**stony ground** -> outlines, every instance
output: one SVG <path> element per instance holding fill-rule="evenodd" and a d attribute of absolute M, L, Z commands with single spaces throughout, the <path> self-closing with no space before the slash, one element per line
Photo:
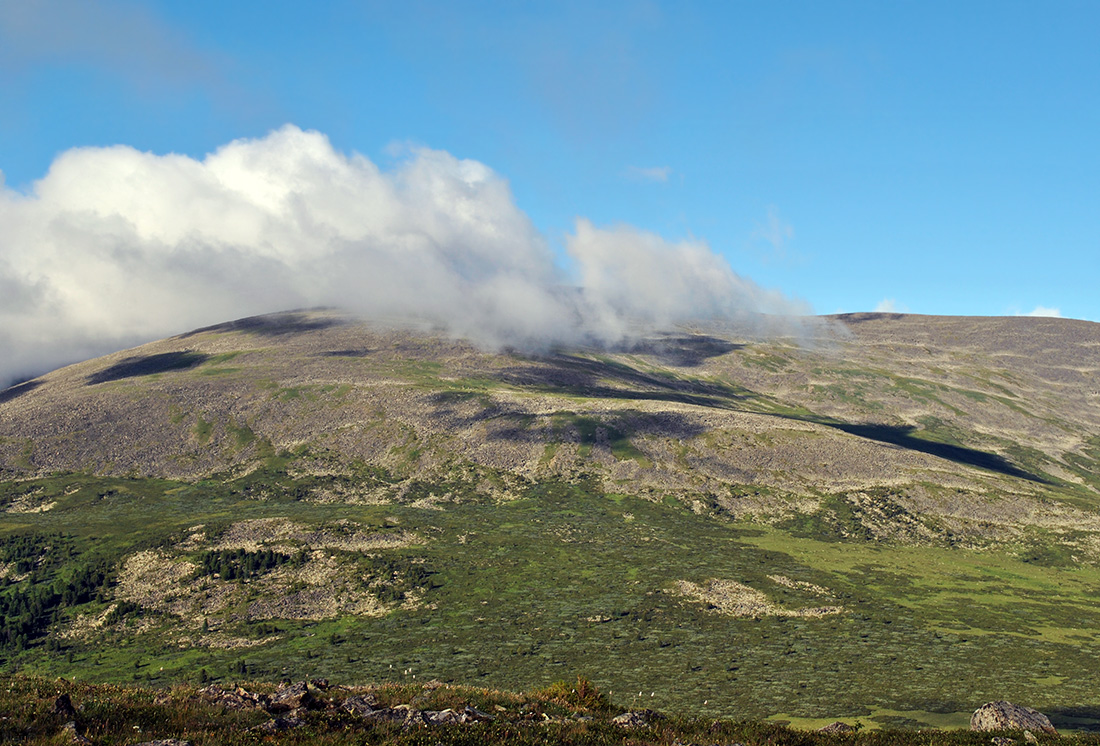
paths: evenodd
<path fill-rule="evenodd" d="M 566 350 L 536 356 L 486 351 L 422 330 L 369 327 L 331 312 L 305 312 L 242 320 L 175 337 L 50 373 L 0 394 L 0 476 L 12 479 L 69 471 L 188 479 L 247 473 L 280 452 L 309 453 L 292 465 L 301 474 L 332 476 L 357 463 L 385 471 L 388 482 L 330 480 L 309 493 L 312 500 L 368 504 L 403 499 L 408 481 L 468 481 L 472 489 L 501 500 L 515 493 L 506 480 L 484 481 L 479 467 L 526 481 L 597 474 L 605 490 L 654 497 L 674 495 L 737 517 L 780 518 L 823 510 L 823 496 L 842 493 L 869 532 L 896 540 L 926 541 L 953 536 L 1011 534 L 1023 527 L 1100 531 L 1100 517 L 1058 493 L 1068 489 L 1092 499 L 1100 488 L 1100 324 L 1033 318 L 960 318 L 867 314 L 837 317 L 806 326 L 799 338 L 760 339 L 731 328 L 680 329 L 618 351 Z M 11 513 L 50 510 L 51 504 L 27 495 L 4 508 Z M 445 492 L 417 495 L 425 506 L 445 504 L 456 497 Z M 936 527 L 918 518 L 937 516 Z"/>

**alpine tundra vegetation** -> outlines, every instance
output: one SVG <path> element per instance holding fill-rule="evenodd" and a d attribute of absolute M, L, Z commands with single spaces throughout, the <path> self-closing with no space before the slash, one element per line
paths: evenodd
<path fill-rule="evenodd" d="M 0 663 L 9 674 L 162 688 L 318 678 L 415 689 L 428 680 L 494 690 L 532 690 L 580 677 L 626 710 L 682 710 L 704 718 L 767 718 L 816 728 L 843 717 L 873 728 L 962 727 L 983 702 L 1010 700 L 1039 709 L 1059 728 L 1086 728 L 1098 722 L 1096 675 L 1100 654 L 1100 324 L 1062 319 L 846 315 L 809 321 L 787 336 L 761 335 L 759 323 L 686 326 L 614 349 L 484 350 L 427 328 L 361 322 L 328 309 L 241 319 L 53 371 L 0 393 Z M 53 686 L 22 677 L 16 687 Z"/>

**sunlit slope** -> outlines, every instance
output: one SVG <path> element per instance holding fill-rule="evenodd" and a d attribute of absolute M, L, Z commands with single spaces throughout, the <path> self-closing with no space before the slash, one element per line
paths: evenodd
<path fill-rule="evenodd" d="M 9 670 L 165 685 L 177 680 L 327 676 L 346 681 L 431 679 L 521 688 L 584 675 L 625 703 L 741 716 L 860 717 L 875 725 L 959 724 L 982 702 L 1004 698 L 1043 708 L 1064 728 L 1095 715 L 1100 629 L 1100 404 L 1096 393 L 1100 324 L 1046 319 L 967 319 L 873 315 L 838 318 L 799 337 L 761 339 L 732 328 L 683 329 L 619 351 L 487 352 L 427 332 L 361 326 L 328 311 L 240 320 L 60 370 L 0 394 L 3 477 L 0 489 L 0 665 Z"/>
<path fill-rule="evenodd" d="M 938 532 L 978 521 L 1093 526 L 1075 507 L 1089 507 L 1098 486 L 1100 451 L 1100 324 L 1056 319 L 861 315 L 844 317 L 801 338 L 755 340 L 731 330 L 680 330 L 616 352 L 569 350 L 537 356 L 485 352 L 433 334 L 360 325 L 315 311 L 243 320 L 184 335 L 60 370 L 0 394 L 0 466 L 10 479 L 66 471 L 187 479 L 249 471 L 281 451 L 296 454 L 295 469 L 319 476 L 318 495 L 341 500 L 390 499 L 410 485 L 482 466 L 525 481 L 593 474 L 606 490 L 660 498 L 670 495 L 737 516 L 816 511 L 829 496 L 844 493 L 856 509 L 879 496 L 915 516 L 941 515 L 947 523 L 912 530 Z M 382 470 L 383 483 L 325 483 L 355 463 Z M 1029 498 L 1058 495 L 1059 503 L 1043 506 Z M 506 495 L 507 488 L 486 484 L 487 493 Z"/>

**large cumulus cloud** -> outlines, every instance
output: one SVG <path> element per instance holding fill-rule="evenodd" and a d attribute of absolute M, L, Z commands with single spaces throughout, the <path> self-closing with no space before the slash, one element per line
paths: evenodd
<path fill-rule="evenodd" d="M 233 141 L 200 161 L 185 156 L 147 154 L 125 146 L 74 149 L 60 155 L 30 193 L 0 192 L 0 386 L 12 378 L 141 341 L 244 315 L 315 305 L 338 305 L 370 317 L 424 319 L 485 345 L 532 347 L 576 343 L 616 344 L 633 331 L 702 318 L 726 318 L 745 312 L 804 313 L 807 309 L 740 276 L 702 242 L 673 243 L 627 226 L 598 228 L 582 218 L 566 241 L 576 272 L 564 275 L 545 240 L 515 203 L 507 181 L 484 164 L 428 149 L 413 149 L 394 170 L 382 171 L 366 157 L 337 153 L 324 135 L 287 126 L 260 139 Z"/>

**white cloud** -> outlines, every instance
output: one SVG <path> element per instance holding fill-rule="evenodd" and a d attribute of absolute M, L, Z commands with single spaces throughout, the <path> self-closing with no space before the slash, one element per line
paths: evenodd
<path fill-rule="evenodd" d="M 1061 318 L 1063 317 L 1060 309 L 1038 305 L 1031 311 L 1023 313 L 1018 313 L 1015 315 L 1034 317 L 1046 317 Z"/>
<path fill-rule="evenodd" d="M 670 166 L 644 168 L 631 166 L 627 171 L 627 176 L 632 180 L 642 182 L 666 183 L 671 175 L 672 171 Z"/>
<path fill-rule="evenodd" d="M 484 344 L 541 347 L 557 343 L 621 343 L 634 322 L 650 327 L 698 318 L 728 318 L 745 312 L 806 313 L 809 309 L 738 275 L 702 242 L 673 243 L 630 227 L 600 229 L 581 219 L 566 244 L 576 263 L 580 292 L 564 290 L 568 284 L 543 237 L 515 204 L 507 181 L 483 164 L 425 148 L 414 150 L 392 171 L 384 172 L 364 156 L 337 153 L 324 135 L 287 126 L 260 139 L 232 141 L 201 161 L 178 155 L 155 155 L 124 147 L 74 149 L 60 155 L 28 195 L 0 190 L 0 382 L 141 341 L 246 315 L 314 305 L 338 305 L 368 316 L 424 318 Z"/>
<path fill-rule="evenodd" d="M 879 313 L 906 313 L 910 310 L 904 305 L 899 303 L 893 298 L 885 298 L 879 302 L 874 309 L 874 312 Z"/>
<path fill-rule="evenodd" d="M 725 261 L 701 241 L 669 242 L 657 235 L 626 226 L 601 229 L 582 219 L 577 222 L 575 234 L 567 239 L 567 250 L 577 263 L 580 284 L 590 311 L 589 318 L 619 327 L 595 329 L 598 338 L 609 339 L 626 334 L 622 324 L 640 321 L 658 327 L 698 319 L 730 319 L 747 313 L 804 314 L 811 312 L 808 306 L 789 299 L 777 291 L 763 289 L 752 281 L 736 274 Z"/>

